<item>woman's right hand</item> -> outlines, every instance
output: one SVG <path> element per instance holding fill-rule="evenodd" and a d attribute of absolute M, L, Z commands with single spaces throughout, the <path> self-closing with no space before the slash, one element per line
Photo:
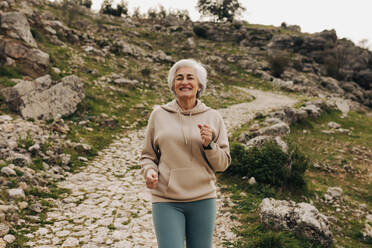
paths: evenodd
<path fill-rule="evenodd" d="M 156 188 L 157 187 L 158 179 L 158 173 L 153 169 L 149 169 L 147 172 L 146 176 L 145 180 L 146 178 L 146 184 L 147 188 L 152 189 Z"/>

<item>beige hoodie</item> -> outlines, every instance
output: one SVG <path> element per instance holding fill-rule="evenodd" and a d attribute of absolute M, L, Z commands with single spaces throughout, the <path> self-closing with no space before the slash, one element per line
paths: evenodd
<path fill-rule="evenodd" d="M 215 171 L 222 171 L 226 170 L 231 161 L 227 134 L 225 126 L 221 116 L 217 111 L 205 106 L 200 100 L 197 100 L 197 104 L 192 110 L 182 111 L 175 99 L 167 104 L 155 109 L 150 116 L 147 128 L 144 147 L 141 156 L 140 161 L 144 177 L 149 169 L 153 169 L 159 173 L 157 188 L 151 190 L 152 196 L 152 202 L 181 202 L 194 201 L 216 197 L 215 176 Z M 212 142 L 212 149 L 207 150 L 203 148 L 200 132 L 197 124 L 209 124 L 213 131 Z"/>

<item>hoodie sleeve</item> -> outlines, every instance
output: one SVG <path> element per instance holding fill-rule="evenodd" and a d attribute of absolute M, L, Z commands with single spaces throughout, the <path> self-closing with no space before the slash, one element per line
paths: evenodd
<path fill-rule="evenodd" d="M 213 130 L 213 135 L 211 149 L 205 151 L 206 156 L 209 163 L 215 171 L 219 172 L 223 172 L 227 169 L 231 162 L 230 152 L 229 147 L 227 131 L 224 123 L 222 118 L 218 112 L 217 113 L 219 118 L 217 124 L 218 122 L 217 130 Z"/>
<path fill-rule="evenodd" d="M 145 140 L 143 149 L 141 153 L 140 161 L 141 169 L 141 173 L 145 176 L 147 175 L 146 174 L 149 169 L 154 169 L 157 173 L 158 171 L 158 166 L 160 155 L 157 147 L 154 143 L 154 117 L 155 113 L 153 112 L 152 112 L 149 119 L 145 135 Z"/>

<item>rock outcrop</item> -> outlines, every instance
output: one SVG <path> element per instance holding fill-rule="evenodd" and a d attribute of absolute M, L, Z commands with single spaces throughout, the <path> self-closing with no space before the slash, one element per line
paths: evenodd
<path fill-rule="evenodd" d="M 81 102 L 85 95 L 84 94 L 83 85 L 80 79 L 76 75 L 68 76 L 53 84 L 50 76 L 46 75 L 33 81 L 18 80 L 18 84 L 11 88 L 7 88 L 2 91 L 5 100 L 13 111 L 19 112 L 23 118 L 41 119 L 46 120 L 57 118 L 57 115 L 67 115 L 75 112 L 77 105 Z"/>
<path fill-rule="evenodd" d="M 309 239 L 316 243 L 320 244 L 325 247 L 329 247 L 332 245 L 333 241 L 332 233 L 327 218 L 323 215 L 312 205 L 308 203 L 296 203 L 292 201 L 278 200 L 271 198 L 264 198 L 259 207 L 261 221 L 266 228 L 277 230 L 288 230 L 294 232 L 299 236 L 303 238 Z"/>
<path fill-rule="evenodd" d="M 5 64 L 11 66 L 17 64 L 22 67 L 24 72 L 32 77 L 36 77 L 44 74 L 47 72 L 50 61 L 49 55 L 39 49 L 35 40 L 31 33 L 30 26 L 26 17 L 23 13 L 17 12 L 7 12 L 0 14 L 0 26 L 3 31 L 4 29 L 4 36 L 0 41 L 0 65 Z"/>

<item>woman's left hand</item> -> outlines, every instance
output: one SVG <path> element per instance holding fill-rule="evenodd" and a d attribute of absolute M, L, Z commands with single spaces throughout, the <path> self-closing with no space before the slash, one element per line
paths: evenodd
<path fill-rule="evenodd" d="M 205 124 L 199 124 L 197 125 L 200 130 L 200 134 L 202 139 L 202 143 L 204 147 L 207 147 L 210 143 L 212 140 L 212 129 L 209 125 Z"/>

